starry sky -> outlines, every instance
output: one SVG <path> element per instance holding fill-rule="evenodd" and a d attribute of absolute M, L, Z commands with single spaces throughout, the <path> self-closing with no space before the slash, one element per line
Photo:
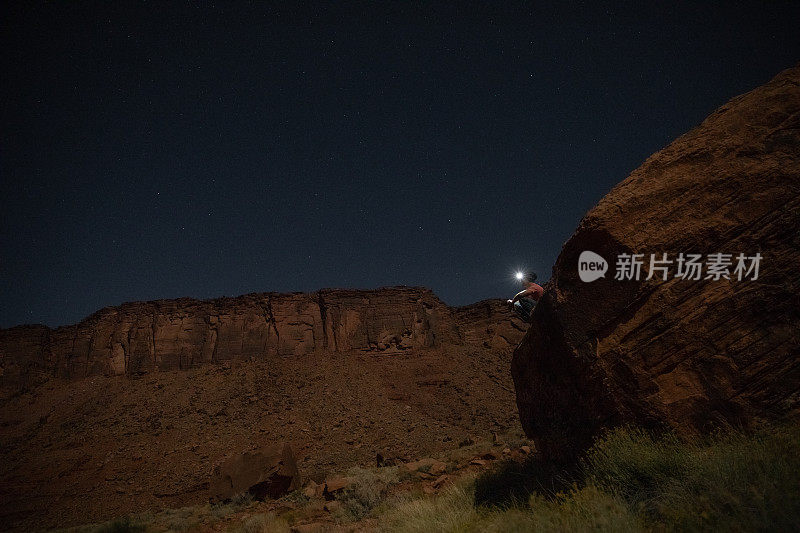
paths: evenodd
<path fill-rule="evenodd" d="M 2 114 L 0 152 L 0 327 L 34 322 L 55 326 L 73 323 L 102 307 L 129 301 L 189 296 L 203 298 L 267 291 L 311 291 L 325 287 L 372 288 L 389 285 L 430 286 L 447 304 L 460 305 L 491 297 L 509 297 L 519 289 L 511 274 L 522 267 L 548 280 L 554 260 L 585 212 L 647 157 L 696 124 L 731 97 L 754 88 L 800 59 L 798 2 L 714 3 L 676 8 L 670 2 L 521 4 L 412 2 L 274 4 L 243 2 L 9 2 L 1 8 Z"/>

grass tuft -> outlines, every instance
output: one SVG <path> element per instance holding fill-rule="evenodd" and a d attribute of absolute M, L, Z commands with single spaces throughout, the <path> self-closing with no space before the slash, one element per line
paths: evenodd
<path fill-rule="evenodd" d="M 558 464 L 542 460 L 539 456 L 533 456 L 521 462 L 508 460 L 500 463 L 494 468 L 485 472 L 475 480 L 475 504 L 479 506 L 494 506 L 505 507 L 524 504 L 527 500 L 530 494 L 535 492 L 545 496 L 552 496 L 569 488 L 574 481 L 574 469 Z"/>
<path fill-rule="evenodd" d="M 618 428 L 599 438 L 579 463 L 570 467 L 546 462 L 534 455 L 523 462 L 504 461 L 476 478 L 461 477 L 435 495 L 425 495 L 420 484 L 398 493 L 406 469 L 395 467 L 366 469 L 354 467 L 346 475 L 353 481 L 337 498 L 339 506 L 327 520 L 349 523 L 346 527 L 374 529 L 401 533 L 442 532 L 505 532 L 596 531 L 607 532 L 684 531 L 793 531 L 800 521 L 800 424 L 783 424 L 747 432 L 727 430 L 708 437 L 687 440 L 670 433 L 656 434 L 637 428 Z M 225 504 L 164 511 L 154 518 L 136 515 L 79 531 L 102 533 L 177 530 L 216 526 L 236 521 L 232 514 L 256 507 L 246 495 Z M 310 500 L 298 493 L 286 497 L 295 507 L 278 517 L 272 514 L 243 515 L 237 531 L 244 533 L 280 533 L 324 516 L 322 500 Z"/>
<path fill-rule="evenodd" d="M 341 504 L 341 509 L 337 517 L 344 521 L 353 522 L 358 521 L 370 515 L 374 509 L 383 502 L 385 493 L 388 486 L 398 482 L 398 467 L 389 467 L 378 469 L 365 469 L 357 467 L 349 470 L 348 475 L 352 482 L 337 499 Z"/>
<path fill-rule="evenodd" d="M 267 514 L 258 514 L 245 519 L 237 533 L 289 533 L 290 529 L 289 525 L 284 519 L 276 517 L 272 512 Z"/>
<path fill-rule="evenodd" d="M 752 434 L 733 431 L 686 443 L 671 434 L 656 438 L 642 430 L 620 429 L 612 432 L 596 443 L 584 462 L 588 483 L 621 497 L 650 521 L 667 524 L 668 528 L 686 531 L 715 530 L 745 531 L 794 529 L 800 522 L 800 485 L 797 481 L 800 470 L 800 427 L 792 424 L 760 429 Z"/>
<path fill-rule="evenodd" d="M 95 533 L 135 533 L 144 532 L 147 526 L 143 523 L 130 516 L 125 516 L 98 526 L 92 530 Z"/>
<path fill-rule="evenodd" d="M 548 464 L 534 458 L 521 463 L 504 462 L 466 486 L 458 486 L 438 496 L 399 503 L 380 520 L 388 531 L 579 531 L 795 531 L 800 520 L 800 428 L 796 425 L 780 425 L 749 432 L 730 431 L 702 439 L 683 440 L 672 434 L 655 435 L 637 428 L 618 428 L 597 441 L 577 468 Z"/>
<path fill-rule="evenodd" d="M 445 533 L 467 531 L 469 526 L 475 522 L 477 517 L 477 512 L 473 504 L 474 493 L 472 482 L 454 484 L 435 497 L 421 497 L 410 499 L 399 498 L 392 502 L 392 506 L 381 519 L 385 530 L 400 533 L 424 533 L 436 531 Z"/>

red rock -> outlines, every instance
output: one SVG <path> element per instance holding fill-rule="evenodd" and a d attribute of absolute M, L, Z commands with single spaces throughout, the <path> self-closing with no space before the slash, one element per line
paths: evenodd
<path fill-rule="evenodd" d="M 292 451 L 288 444 L 265 448 L 252 452 L 246 452 L 228 459 L 215 467 L 209 485 L 211 501 L 222 501 L 227 500 L 240 493 L 249 492 L 257 499 L 276 498 L 299 487 L 299 475 Z"/>
<path fill-rule="evenodd" d="M 798 295 L 800 259 L 800 65 L 782 72 L 768 83 L 723 105 L 696 127 L 650 158 L 617 186 L 588 213 L 560 253 L 544 295 L 534 312 L 533 323 L 514 353 L 512 367 L 522 428 L 546 457 L 572 456 L 587 448 L 603 428 L 628 423 L 671 427 L 682 433 L 704 432 L 721 422 L 738 426 L 756 419 L 796 413 L 800 407 L 800 302 Z M 649 264 L 644 266 L 639 280 L 615 281 L 616 259 L 622 253 L 667 255 L 674 261 L 680 253 L 716 254 L 722 253 L 754 255 L 759 251 L 763 257 L 758 280 L 675 280 L 675 264 L 667 281 L 658 276 L 645 280 Z M 610 262 L 607 275 L 588 284 L 578 278 L 578 256 L 589 249 Z"/>
<path fill-rule="evenodd" d="M 343 477 L 339 477 L 335 478 L 330 478 L 325 481 L 322 495 L 327 499 L 332 499 L 334 494 L 343 490 L 352 484 L 353 480 L 351 478 Z"/>
<path fill-rule="evenodd" d="M 313 481 L 310 481 L 303 490 L 303 493 L 306 497 L 311 498 L 320 497 L 322 492 L 322 487 Z"/>
<path fill-rule="evenodd" d="M 393 287 L 374 290 L 327 289 L 307 294 L 262 293 L 211 300 L 180 299 L 129 303 L 102 309 L 75 325 L 51 329 L 44 326 L 21 326 L 0 331 L 0 384 L 8 386 L 31 382 L 40 376 L 57 375 L 73 379 L 93 375 L 135 374 L 157 370 L 183 369 L 212 362 L 223 363 L 326 352 L 371 351 L 382 345 L 385 353 L 477 342 L 490 338 L 499 346 L 511 347 L 522 337 L 522 331 L 514 328 L 513 315 L 498 299 L 459 308 L 449 308 L 426 288 Z"/>
<path fill-rule="evenodd" d="M 436 476 L 445 473 L 447 469 L 446 463 L 439 461 L 434 461 L 431 465 L 428 471 L 431 475 Z"/>
<path fill-rule="evenodd" d="M 415 472 L 419 470 L 424 468 L 429 469 L 437 462 L 439 462 L 432 458 L 424 458 L 416 461 L 405 463 L 404 466 L 409 472 Z"/>

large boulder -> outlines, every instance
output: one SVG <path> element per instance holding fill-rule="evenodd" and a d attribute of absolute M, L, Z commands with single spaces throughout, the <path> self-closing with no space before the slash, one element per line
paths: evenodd
<path fill-rule="evenodd" d="M 609 193 L 585 217 L 556 260 L 552 278 L 534 314 L 534 322 L 513 355 L 512 370 L 523 428 L 546 456 L 568 458 L 585 449 L 603 428 L 626 423 L 670 428 L 692 434 L 721 424 L 746 425 L 754 420 L 795 414 L 800 404 L 800 144 L 800 69 L 800 65 L 782 72 L 765 85 L 729 101 L 696 127 L 650 158 Z M 675 277 L 678 265 L 673 263 L 665 281 L 660 270 L 648 281 L 650 253 L 661 259 L 664 252 L 674 261 L 680 253 L 689 254 L 732 254 L 731 278 L 690 280 Z M 608 260 L 609 272 L 594 282 L 580 281 L 578 256 L 588 249 Z M 645 254 L 640 280 L 615 280 L 618 254 Z M 758 279 L 751 274 L 740 281 L 733 273 L 737 254 L 762 255 Z"/>
<path fill-rule="evenodd" d="M 215 467 L 209 485 L 211 501 L 224 501 L 244 492 L 249 492 L 255 499 L 276 498 L 300 487 L 300 479 L 295 459 L 289 444 L 283 444 L 237 455 L 228 459 Z"/>

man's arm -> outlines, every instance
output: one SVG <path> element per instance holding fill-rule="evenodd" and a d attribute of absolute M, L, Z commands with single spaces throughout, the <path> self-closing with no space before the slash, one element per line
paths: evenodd
<path fill-rule="evenodd" d="M 535 289 L 533 289 L 529 288 L 522 291 L 521 291 L 514 296 L 512 300 L 510 300 L 511 304 L 528 295 L 532 294 L 536 292 Z"/>

